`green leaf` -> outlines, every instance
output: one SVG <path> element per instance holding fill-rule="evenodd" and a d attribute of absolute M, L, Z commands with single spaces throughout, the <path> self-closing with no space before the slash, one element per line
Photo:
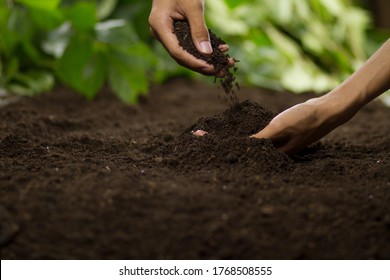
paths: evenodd
<path fill-rule="evenodd" d="M 90 40 L 83 40 L 77 37 L 73 37 L 63 55 L 60 59 L 57 64 L 57 74 L 63 81 L 72 86 L 78 88 L 82 87 L 82 82 L 80 77 L 83 69 L 92 55 L 93 51 Z"/>
<path fill-rule="evenodd" d="M 319 0 L 319 1 L 323 7 L 324 8 L 322 9 L 335 16 L 343 14 L 346 10 L 343 1 L 337 0 Z"/>
<path fill-rule="evenodd" d="M 37 8 L 47 10 L 52 10 L 56 9 L 61 1 L 62 0 L 17 0 L 15 1 L 26 5 L 27 6 L 34 8 Z"/>
<path fill-rule="evenodd" d="M 6 89 L 11 93 L 16 95 L 23 96 L 32 96 L 34 95 L 34 91 L 30 88 L 28 86 L 24 86 L 16 83 L 12 83 L 12 84 L 7 85 Z"/>
<path fill-rule="evenodd" d="M 129 69 L 131 67 L 131 63 L 128 59 L 124 59 L 120 56 L 113 56 L 110 62 L 109 67 L 109 72 L 108 79 L 111 87 L 119 98 L 123 101 L 129 104 L 136 104 L 139 95 L 146 92 L 148 88 L 148 83 L 146 77 L 141 75 L 138 73 Z"/>
<path fill-rule="evenodd" d="M 254 30 L 252 34 L 251 33 L 252 39 L 252 41 L 258 46 L 268 46 L 272 45 L 272 44 L 268 36 L 264 33 L 259 30 Z"/>
<path fill-rule="evenodd" d="M 56 58 L 60 58 L 63 54 L 68 44 L 70 38 L 71 32 L 71 26 L 69 22 L 65 22 L 64 24 L 48 33 L 47 37 L 41 44 L 42 50 L 46 53 L 55 57 Z"/>
<path fill-rule="evenodd" d="M 9 13 L 10 13 L 10 9 L 5 5 L 5 1 L 0 1 L 0 26 L 5 25 L 7 21 Z"/>
<path fill-rule="evenodd" d="M 52 74 L 46 71 L 29 71 L 24 74 L 18 74 L 15 79 L 23 83 L 33 90 L 35 93 L 39 93 L 44 92 L 49 90 L 53 87 L 54 83 L 54 78 Z"/>
<path fill-rule="evenodd" d="M 115 20 L 110 20 L 102 22 L 97 23 L 95 27 L 96 37 L 98 41 L 115 45 L 122 45 L 127 46 L 138 41 L 139 40 L 134 29 L 125 20 L 121 19 L 117 19 Z"/>
<path fill-rule="evenodd" d="M 80 31 L 84 31 L 93 30 L 94 27 L 96 23 L 97 18 L 96 13 L 96 4 L 93 2 L 78 2 L 69 8 L 65 10 L 65 14 L 68 19 L 72 22 L 72 24 L 76 30 Z"/>
<path fill-rule="evenodd" d="M 118 3 L 118 0 L 99 0 L 97 6 L 97 17 L 99 20 L 107 18 L 114 10 Z"/>
<path fill-rule="evenodd" d="M 106 65 L 104 56 L 102 53 L 95 51 L 92 40 L 73 37 L 63 55 L 59 60 L 56 66 L 56 73 L 62 82 L 83 94 L 83 95 L 89 99 L 93 98 L 104 83 L 106 72 Z"/>
<path fill-rule="evenodd" d="M 226 35 L 247 35 L 249 30 L 248 25 L 245 21 L 239 19 L 236 13 L 228 7 L 224 1 L 206 1 L 207 8 L 212 16 L 208 18 L 208 21 L 221 32 Z M 227 21 L 230 24 L 226 24 Z"/>
<path fill-rule="evenodd" d="M 168 79 L 172 77 L 178 77 L 176 76 L 186 77 L 190 78 L 196 76 L 195 72 L 188 69 L 184 67 L 180 67 L 172 58 L 165 49 L 162 44 L 156 43 L 153 49 L 154 56 L 159 58 L 153 66 L 154 73 L 153 74 L 153 81 L 158 83 L 162 83 Z"/>
<path fill-rule="evenodd" d="M 7 29 L 10 33 L 13 33 L 14 37 L 20 39 L 18 40 L 31 41 L 33 36 L 34 36 L 34 26 L 31 21 L 31 19 L 27 11 L 26 10 L 18 9 L 14 8 L 16 9 L 12 9 L 10 14 L 6 25 Z"/>
<path fill-rule="evenodd" d="M 45 63 L 46 62 L 37 46 L 30 41 L 24 41 L 23 43 L 22 41 L 22 46 L 24 54 L 26 55 L 29 60 L 36 65 L 43 66 Z"/>
<path fill-rule="evenodd" d="M 148 47 L 141 43 L 138 43 L 125 50 L 126 49 L 119 49 L 111 53 L 109 57 L 108 79 L 111 87 L 120 99 L 126 103 L 133 104 L 137 102 L 139 94 L 147 94 L 149 82 L 147 73 L 147 69 L 150 69 L 150 65 L 154 62 L 151 58 L 152 56 Z"/>
<path fill-rule="evenodd" d="M 11 57 L 5 66 L 3 71 L 4 73 L 4 82 L 7 83 L 8 81 L 13 79 L 18 72 L 19 70 L 19 61 L 17 57 Z"/>
<path fill-rule="evenodd" d="M 231 8 L 234 8 L 240 5 L 242 2 L 241 0 L 227 0 L 225 1 L 227 5 Z"/>
<path fill-rule="evenodd" d="M 0 53 L 6 56 L 10 56 L 13 52 L 14 48 L 17 43 L 18 39 L 16 34 L 13 32 L 8 31 L 10 30 L 4 29 L 0 26 L 0 35 L 1 33 L 0 40 Z"/>
<path fill-rule="evenodd" d="M 14 81 L 8 86 L 8 90 L 19 95 L 30 96 L 44 92 L 48 91 L 53 87 L 54 83 L 54 78 L 52 74 L 46 71 L 29 71 L 25 73 L 18 73 L 15 77 Z"/>
<path fill-rule="evenodd" d="M 90 101 L 102 87 L 105 81 L 106 77 L 107 69 L 105 57 L 103 53 L 97 52 L 90 58 L 82 72 L 81 76 L 84 84 L 86 96 Z"/>
<path fill-rule="evenodd" d="M 61 11 L 59 10 L 51 10 L 39 9 L 31 8 L 30 10 L 31 16 L 36 24 L 41 28 L 44 30 L 51 30 L 57 27 L 63 20 L 63 15 Z"/>

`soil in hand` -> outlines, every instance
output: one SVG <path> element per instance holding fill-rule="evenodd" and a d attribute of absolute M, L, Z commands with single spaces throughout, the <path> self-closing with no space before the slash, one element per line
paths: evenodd
<path fill-rule="evenodd" d="M 232 71 L 229 66 L 229 55 L 220 51 L 219 46 L 227 43 L 226 42 L 213 33 L 209 28 L 210 39 L 213 51 L 212 55 L 203 54 L 199 52 L 194 44 L 192 39 L 190 27 L 188 21 L 174 21 L 174 29 L 173 31 L 176 35 L 179 41 L 179 45 L 185 50 L 197 58 L 201 59 L 214 66 L 216 79 L 219 79 L 222 86 L 228 98 L 230 105 L 238 103 L 237 95 L 233 88 L 239 89 L 239 85 L 234 74 L 237 69 L 235 66 Z M 223 75 L 221 78 L 221 72 Z"/>

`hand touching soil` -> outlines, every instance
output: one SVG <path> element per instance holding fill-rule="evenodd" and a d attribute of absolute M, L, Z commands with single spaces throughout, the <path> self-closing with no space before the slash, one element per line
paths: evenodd
<path fill-rule="evenodd" d="M 320 139 L 327 134 L 340 125 L 348 121 L 355 113 L 347 111 L 338 111 L 336 106 L 329 106 L 333 103 L 325 101 L 323 96 L 322 98 L 314 98 L 300 104 L 293 106 L 277 116 L 261 131 L 251 136 L 254 138 L 270 138 L 276 148 L 290 155 L 295 154 L 310 144 Z"/>
<path fill-rule="evenodd" d="M 388 39 L 378 51 L 368 60 L 350 77 L 338 87 L 322 97 L 309 100 L 305 103 L 299 104 L 283 112 L 274 118 L 263 130 L 252 136 L 256 138 L 268 138 L 272 140 L 274 144 L 278 149 L 291 155 L 295 153 L 326 135 L 334 129 L 348 121 L 364 106 L 382 93 L 390 88 L 390 39 Z"/>
<path fill-rule="evenodd" d="M 339 126 L 350 120 L 362 107 L 390 88 L 390 38 L 383 45 L 372 57 L 363 64 L 361 68 L 339 86 L 327 94 L 321 97 L 311 99 L 303 103 L 294 106 L 281 113 L 271 120 L 269 124 L 262 130 L 250 137 L 255 138 L 266 138 L 271 139 L 275 147 L 289 155 L 293 155 L 310 144 L 320 139 Z M 198 136 L 203 136 L 205 131 L 198 131 L 193 135 Z"/>

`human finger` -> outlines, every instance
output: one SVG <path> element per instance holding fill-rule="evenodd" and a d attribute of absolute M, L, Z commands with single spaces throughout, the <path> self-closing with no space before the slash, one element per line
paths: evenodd
<path fill-rule="evenodd" d="M 204 18 L 204 1 L 192 1 L 190 6 L 186 6 L 185 11 L 186 17 L 190 26 L 192 39 L 198 51 L 204 54 L 211 54 L 213 51 L 210 40 L 210 36 Z"/>
<path fill-rule="evenodd" d="M 214 75 L 214 67 L 203 60 L 196 58 L 180 47 L 179 42 L 176 36 L 172 31 L 173 27 L 173 20 L 171 19 L 169 20 L 160 20 L 158 23 L 152 22 L 151 25 L 152 34 L 160 41 L 167 50 L 171 57 L 175 59 L 177 63 L 187 68 L 205 75 Z"/>
<path fill-rule="evenodd" d="M 190 132 L 195 136 L 198 137 L 202 137 L 207 134 L 208 134 L 208 132 L 203 130 L 198 130 Z"/>

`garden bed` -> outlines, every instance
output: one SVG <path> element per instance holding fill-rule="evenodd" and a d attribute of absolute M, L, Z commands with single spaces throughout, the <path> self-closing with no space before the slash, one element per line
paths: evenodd
<path fill-rule="evenodd" d="M 245 134 L 265 123 L 253 121 L 259 112 L 268 117 L 311 96 L 269 92 L 254 88 L 242 88 L 238 94 L 241 102 L 247 100 L 245 114 L 231 115 L 231 122 L 236 122 L 225 135 L 227 102 L 221 89 L 176 78 L 161 86 L 154 86 L 138 106 L 127 106 L 121 103 L 106 89 L 91 104 L 69 90 L 59 88 L 51 93 L 28 99 L 0 108 L 0 257 L 4 259 L 390 259 L 390 109 L 377 102 L 368 105 L 352 120 L 292 159 L 274 149 L 269 141 L 245 138 Z M 201 139 L 190 134 L 192 129 L 208 129 L 209 134 Z"/>

